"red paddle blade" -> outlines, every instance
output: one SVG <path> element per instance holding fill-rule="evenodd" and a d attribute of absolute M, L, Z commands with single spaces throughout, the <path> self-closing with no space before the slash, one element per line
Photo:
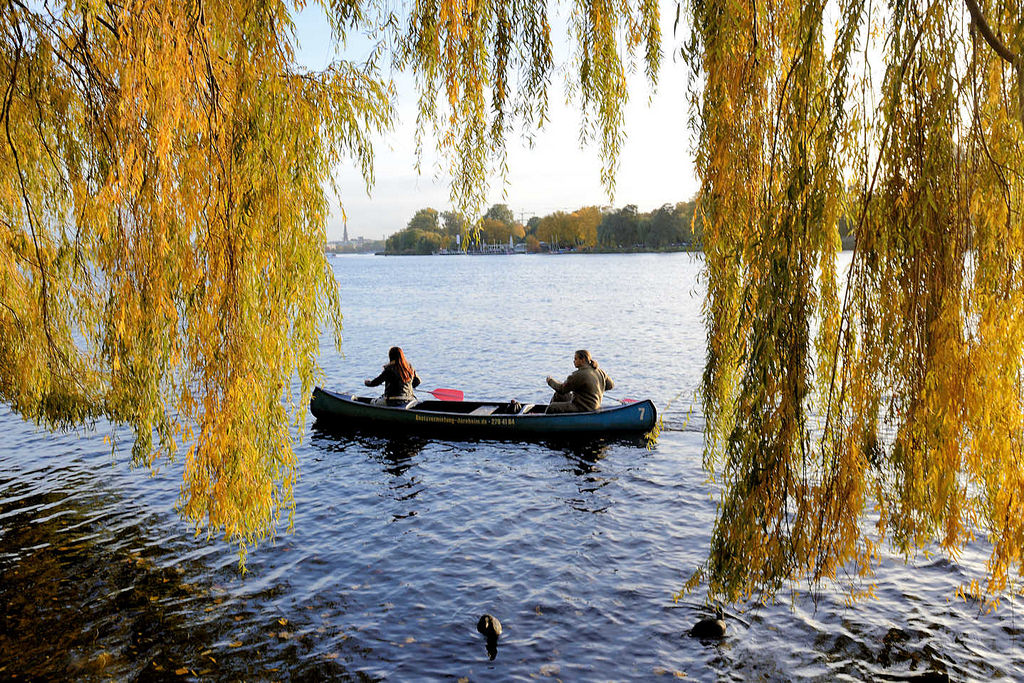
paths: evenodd
<path fill-rule="evenodd" d="M 628 398 L 622 398 L 624 399 L 620 399 L 620 402 L 624 404 L 628 404 L 633 403 L 638 401 L 636 399 Z"/>
<path fill-rule="evenodd" d="M 429 393 L 439 400 L 446 401 L 462 401 L 464 398 L 464 394 L 462 391 L 453 389 L 440 388 L 427 392 Z"/>

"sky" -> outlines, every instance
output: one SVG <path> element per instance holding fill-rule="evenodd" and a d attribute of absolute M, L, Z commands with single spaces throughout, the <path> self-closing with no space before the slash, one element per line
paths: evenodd
<path fill-rule="evenodd" d="M 626 140 L 621 151 L 614 198 L 610 199 L 600 183 L 600 161 L 597 145 L 579 148 L 579 111 L 571 104 L 565 104 L 564 71 L 568 60 L 567 39 L 556 32 L 566 30 L 564 23 L 552 22 L 556 66 L 549 91 L 550 117 L 543 130 L 535 134 L 532 148 L 524 143 L 520 134 L 514 132 L 507 141 L 509 175 L 504 188 L 496 175 L 490 188 L 488 204 L 506 203 L 520 220 L 593 205 L 620 207 L 634 203 L 642 212 L 692 198 L 699 187 L 692 166 L 693 147 L 687 123 L 687 69 L 678 57 L 665 52 L 656 89 L 652 92 L 641 71 L 630 79 L 630 99 L 625 111 Z M 374 138 L 375 182 L 369 193 L 355 163 L 345 163 L 335 171 L 350 238 L 382 239 L 404 228 L 418 209 L 429 207 L 443 212 L 451 207 L 443 159 L 432 149 L 425 149 L 419 176 L 415 170 L 415 145 L 416 93 L 407 74 L 397 74 L 398 99 L 395 126 L 389 134 Z M 308 9 L 296 18 L 300 60 L 312 69 L 324 68 L 339 53 L 331 46 L 329 29 L 315 10 Z M 683 36 L 673 36 L 675 0 L 661 0 L 663 44 L 678 47 Z M 344 227 L 340 208 L 335 209 L 328 224 L 328 240 L 341 240 Z M 350 43 L 341 54 L 357 61 L 365 57 L 357 43 Z"/>

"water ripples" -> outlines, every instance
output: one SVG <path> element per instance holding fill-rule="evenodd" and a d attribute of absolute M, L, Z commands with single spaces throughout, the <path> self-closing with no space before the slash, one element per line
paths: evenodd
<path fill-rule="evenodd" d="M 298 452 L 295 529 L 250 550 L 247 575 L 239 574 L 235 548 L 194 533 L 173 511 L 182 471 L 172 463 L 153 479 L 101 441 L 110 428 L 101 424 L 95 433 L 50 435 L 0 408 L 0 597 L 6 606 L 0 631 L 0 674 L 19 679 L 375 680 L 494 679 L 631 680 L 681 676 L 696 680 L 894 680 L 933 670 L 964 680 L 1014 679 L 1024 667 L 1020 596 L 1007 599 L 996 614 L 954 598 L 955 588 L 983 570 L 988 549 L 982 541 L 966 549 L 960 560 L 885 557 L 875 582 L 878 599 L 850 605 L 833 589 L 727 612 L 727 640 L 708 644 L 685 634 L 706 612 L 699 595 L 672 598 L 707 554 L 718 499 L 701 466 L 703 422 L 693 396 L 702 370 L 703 336 L 698 299 L 677 295 L 694 289 L 698 266 L 688 257 L 640 256 L 336 259 L 345 314 L 345 357 L 335 354 L 325 336 L 323 361 L 329 387 L 350 390 L 378 369 L 390 344 L 403 344 L 428 387 L 454 386 L 472 397 L 546 401 L 543 376 L 569 374 L 572 350 L 588 347 L 616 381 L 618 397 L 653 397 L 667 424 L 658 445 L 617 441 L 582 446 L 389 438 L 308 430 Z M 505 629 L 492 659 L 474 625 L 483 612 L 497 615 Z"/>

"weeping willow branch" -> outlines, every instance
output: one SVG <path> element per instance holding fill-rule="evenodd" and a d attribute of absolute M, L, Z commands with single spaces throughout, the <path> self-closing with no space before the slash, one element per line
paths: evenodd
<path fill-rule="evenodd" d="M 0 399 L 23 416 L 51 428 L 76 427 L 102 416 L 134 431 L 133 462 L 149 467 L 184 454 L 179 510 L 198 531 L 221 534 L 244 549 L 274 533 L 282 513 L 291 513 L 296 461 L 293 447 L 307 412 L 323 327 L 329 327 L 340 345 L 341 313 L 336 280 L 323 255 L 327 220 L 334 206 L 332 173 L 344 162 L 357 166 L 368 188 L 373 182 L 373 141 L 393 124 L 397 95 L 392 82 L 382 77 L 380 63 L 390 49 L 393 68 L 411 68 L 420 89 L 417 144 L 431 128 L 438 136 L 457 209 L 476 215 L 494 175 L 506 173 L 505 139 L 519 125 L 530 134 L 545 121 L 554 62 L 547 0 L 418 0 L 410 5 L 404 27 L 384 0 L 113 2 L 32 3 L 16 0 L 0 4 L 0 117 L 6 142 L 0 146 Z M 659 5 L 655 0 L 567 2 L 577 72 L 566 79 L 581 103 L 581 131 L 596 138 L 603 163 L 600 175 L 610 192 L 623 136 L 626 72 L 638 61 L 653 86 L 661 56 Z M 326 13 L 334 38 L 343 42 L 350 31 L 372 31 L 379 40 L 367 64 L 338 61 L 314 73 L 298 64 L 293 14 L 308 5 Z"/>
<path fill-rule="evenodd" d="M 984 39 L 1000 57 L 1015 69 L 1017 77 L 1017 81 L 1019 116 L 1024 124 L 1024 62 L 1019 55 L 1008 49 L 992 30 L 976 0 L 964 0 L 973 21 Z"/>
<path fill-rule="evenodd" d="M 1021 211 L 1022 127 L 1013 110 L 1014 90 L 1004 88 L 1004 62 L 995 50 L 973 50 L 960 0 L 927 0 L 889 5 L 884 40 L 860 1 L 838 2 L 838 18 L 825 19 L 824 3 L 759 2 L 756 7 L 706 0 L 691 2 L 694 35 L 688 57 L 705 83 L 694 102 L 706 256 L 708 349 L 702 393 L 707 421 L 705 465 L 722 480 L 723 494 L 708 560 L 687 587 L 705 578 L 710 594 L 730 600 L 769 595 L 803 579 L 815 587 L 847 572 L 870 577 L 881 541 L 908 555 L 930 544 L 953 555 L 978 532 L 987 533 L 993 546 L 985 588 L 994 599 L 1022 569 L 1024 463 L 1024 401 L 1019 390 L 1024 293 Z M 853 220 L 856 243 L 841 305 L 835 280 L 838 219 Z M 885 70 L 881 83 L 851 76 L 857 38 L 884 54 Z M 1023 39 L 1013 3 L 994 3 L 988 33 Z M 857 104 L 853 91 L 879 92 L 878 105 Z M 870 584 L 849 583 L 851 594 L 870 593 Z M 864 523 L 871 509 L 879 512 L 873 529 Z"/>
<path fill-rule="evenodd" d="M 999 56 L 1015 68 L 1019 68 L 1020 64 L 1020 57 L 1008 49 L 993 32 L 982 12 L 976 0 L 965 0 L 966 5 L 976 26 L 983 37 Z"/>

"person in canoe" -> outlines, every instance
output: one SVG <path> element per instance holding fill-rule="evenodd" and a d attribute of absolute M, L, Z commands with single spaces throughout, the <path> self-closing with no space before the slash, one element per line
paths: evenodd
<path fill-rule="evenodd" d="M 547 413 L 585 412 L 594 411 L 600 408 L 604 391 L 614 389 L 614 383 L 591 356 L 588 350 L 579 350 L 574 353 L 573 363 L 576 369 L 562 384 L 548 376 L 545 381 L 555 392 L 547 408 Z"/>
<path fill-rule="evenodd" d="M 373 405 L 390 406 L 402 406 L 415 399 L 413 391 L 421 382 L 415 370 L 407 360 L 403 351 L 399 346 L 389 348 L 389 362 L 383 366 L 383 371 L 375 378 L 371 380 L 365 380 L 364 384 L 369 387 L 375 387 L 383 383 L 385 387 L 383 395 L 373 400 Z"/>

